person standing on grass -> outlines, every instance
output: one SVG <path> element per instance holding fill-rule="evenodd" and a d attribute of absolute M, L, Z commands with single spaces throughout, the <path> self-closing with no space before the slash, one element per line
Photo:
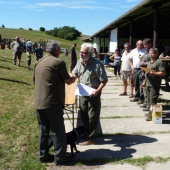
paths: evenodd
<path fill-rule="evenodd" d="M 121 79 L 120 74 L 121 59 L 121 57 L 118 49 L 116 49 L 115 52 L 115 54 L 108 58 L 113 61 L 114 72 L 115 78 L 116 80 L 117 78 L 117 73 L 119 75 L 119 79 Z"/>
<path fill-rule="evenodd" d="M 66 60 L 68 57 L 68 51 L 69 50 L 65 49 L 65 54 Z"/>
<path fill-rule="evenodd" d="M 35 50 L 34 52 L 35 58 L 37 61 L 38 62 L 43 56 L 43 51 L 41 47 L 41 44 L 38 44 L 38 46 Z"/>
<path fill-rule="evenodd" d="M 65 102 L 65 83 L 69 85 L 75 81 L 75 77 L 70 77 L 67 71 L 66 65 L 63 60 L 59 59 L 60 51 L 60 45 L 58 41 L 50 40 L 46 46 L 46 50 L 47 54 L 40 60 L 35 64 L 33 75 L 33 84 L 35 84 L 35 106 L 39 128 L 39 151 L 38 153 L 40 162 L 48 162 L 54 160 L 56 165 L 61 165 L 66 163 L 71 160 L 71 157 L 67 155 L 66 151 L 67 147 L 66 135 L 65 130 L 63 114 L 63 110 Z M 54 155 L 49 154 L 48 144 L 49 132 L 51 131 L 54 147 Z"/>
<path fill-rule="evenodd" d="M 120 94 L 120 96 L 128 95 L 127 94 L 127 86 L 128 82 L 127 84 L 127 79 L 130 78 L 131 72 L 131 68 L 129 60 L 130 54 L 130 45 L 129 43 L 125 43 L 124 45 L 124 49 L 125 49 L 122 55 L 121 62 L 122 60 L 121 65 L 120 74 L 122 75 L 123 87 L 123 93 Z M 128 96 L 133 96 L 133 87 L 130 87 L 130 95 Z"/>
<path fill-rule="evenodd" d="M 24 52 L 23 50 L 24 54 L 26 51 L 26 43 L 25 39 L 22 40 Z"/>
<path fill-rule="evenodd" d="M 32 53 L 32 50 L 33 44 L 30 40 L 30 38 L 27 42 L 26 50 L 28 48 L 30 48 L 30 52 Z"/>
<path fill-rule="evenodd" d="M 31 61 L 31 57 L 30 50 L 28 47 L 27 51 L 27 55 L 26 53 L 27 59 L 27 65 L 29 71 L 30 69 Z"/>
<path fill-rule="evenodd" d="M 70 50 L 70 73 L 71 73 L 77 63 L 77 57 L 75 49 L 77 45 L 78 44 L 74 43 Z"/>
<path fill-rule="evenodd" d="M 130 59 L 129 59 L 132 71 L 134 84 L 135 90 L 135 92 L 134 99 L 130 100 L 130 102 L 138 102 L 139 100 L 139 98 L 143 103 L 143 99 L 140 99 L 140 94 L 141 85 L 143 81 L 141 76 L 141 72 L 142 72 L 140 68 L 140 61 L 142 61 L 142 59 L 145 53 L 145 49 L 143 47 L 143 41 L 139 40 L 138 40 L 136 44 L 136 47 L 138 48 L 133 49 L 130 54 Z"/>
<path fill-rule="evenodd" d="M 95 89 L 92 94 L 91 96 L 80 96 L 80 112 L 82 120 L 84 125 L 88 130 L 89 131 L 87 140 L 83 143 L 79 143 L 79 145 L 92 145 L 96 143 L 96 139 L 97 127 L 99 122 L 101 107 L 101 98 L 100 100 L 101 92 L 102 90 L 108 81 L 107 75 L 103 64 L 98 60 L 92 57 L 93 52 L 93 48 L 92 44 L 88 43 L 85 43 L 81 45 L 80 54 L 80 58 L 72 72 L 74 76 L 79 78 L 80 83 L 84 84 L 91 87 Z"/>
<path fill-rule="evenodd" d="M 20 66 L 21 58 L 21 56 L 24 50 L 23 45 L 23 44 L 20 40 L 18 36 L 17 36 L 15 40 L 15 41 L 12 42 L 10 46 L 11 46 L 11 49 L 13 49 L 13 55 L 14 65 L 16 65 L 16 60 L 18 56 L 18 66 Z"/>
<path fill-rule="evenodd" d="M 148 103 L 149 109 L 152 105 L 156 105 L 157 103 L 158 98 L 161 84 L 161 77 L 165 75 L 165 67 L 163 61 L 160 59 L 158 59 L 158 49 L 156 48 L 152 48 L 149 50 L 149 54 L 151 59 L 148 63 L 147 68 L 151 69 L 150 70 L 150 73 L 146 73 L 146 78 L 144 82 L 142 84 L 142 88 L 146 88 L 147 95 L 148 99 Z M 148 114 L 146 114 L 147 118 L 144 120 L 148 121 L 151 121 L 152 119 L 152 114 L 150 110 Z"/>

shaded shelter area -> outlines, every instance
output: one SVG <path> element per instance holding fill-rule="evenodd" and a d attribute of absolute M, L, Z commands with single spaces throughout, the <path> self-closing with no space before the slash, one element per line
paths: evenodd
<path fill-rule="evenodd" d="M 153 41 L 153 46 L 158 48 L 160 52 L 164 51 L 164 47 L 166 44 L 170 44 L 170 22 L 169 24 L 170 16 L 170 1 L 166 0 L 145 0 L 121 16 L 120 17 L 103 28 L 96 33 L 91 36 L 90 39 L 93 39 L 93 46 L 98 49 L 98 52 L 103 53 L 113 52 L 117 48 L 123 49 L 124 42 L 125 43 L 129 43 L 131 44 L 131 48 L 135 48 L 136 41 L 140 39 L 142 40 L 145 38 L 151 38 Z"/>

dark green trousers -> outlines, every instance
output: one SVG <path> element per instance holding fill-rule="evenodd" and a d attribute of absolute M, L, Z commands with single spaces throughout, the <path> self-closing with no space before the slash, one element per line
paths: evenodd
<path fill-rule="evenodd" d="M 146 86 L 147 100 L 148 104 L 147 104 L 150 108 L 151 106 L 152 105 L 156 105 L 157 103 L 157 102 L 159 95 L 160 87 L 152 87 Z"/>
<path fill-rule="evenodd" d="M 95 139 L 97 132 L 97 128 L 99 121 L 100 114 L 101 108 L 101 99 L 100 101 L 101 91 L 96 97 L 92 97 L 86 96 L 88 97 L 80 96 L 80 112 L 81 116 L 84 126 L 88 129 L 89 133 L 89 140 L 95 140 Z"/>
<path fill-rule="evenodd" d="M 47 159 L 49 155 L 48 144 L 49 133 L 51 129 L 51 131 L 54 147 L 54 159 L 55 163 L 60 163 L 65 160 L 67 155 L 66 154 L 67 145 L 65 129 L 64 123 L 63 112 L 63 107 L 61 106 L 56 106 L 47 109 L 41 110 L 36 110 L 37 118 L 39 126 L 39 161 L 43 161 Z"/>
<path fill-rule="evenodd" d="M 147 99 L 148 101 L 147 94 L 146 88 L 143 88 L 144 100 L 144 104 L 147 105 L 148 105 L 148 102 Z"/>
<path fill-rule="evenodd" d="M 144 99 L 143 95 L 140 94 L 142 89 L 141 90 L 141 86 L 143 82 L 142 76 L 142 72 L 141 69 L 134 69 L 133 74 L 133 79 L 134 83 L 135 93 L 134 98 L 136 99 L 140 99 L 140 101 L 143 101 Z"/>

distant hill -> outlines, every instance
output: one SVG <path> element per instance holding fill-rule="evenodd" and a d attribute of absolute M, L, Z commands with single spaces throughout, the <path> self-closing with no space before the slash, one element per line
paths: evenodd
<path fill-rule="evenodd" d="M 82 40 L 89 37 L 90 36 L 84 35 L 80 35 L 82 36 L 77 38 L 79 39 L 71 41 L 60 38 L 55 37 L 45 34 L 45 32 L 37 31 L 32 30 L 32 31 L 21 29 L 12 29 L 4 28 L 0 28 L 0 33 L 3 38 L 7 37 L 8 38 L 14 38 L 19 35 L 20 39 L 26 38 L 24 39 L 29 39 L 33 42 L 37 42 L 41 39 L 50 40 L 54 40 L 59 41 L 60 44 L 62 48 L 65 48 L 70 49 L 70 48 L 74 42 L 77 43 L 77 50 L 81 49 L 80 48 L 81 43 L 82 45 Z"/>

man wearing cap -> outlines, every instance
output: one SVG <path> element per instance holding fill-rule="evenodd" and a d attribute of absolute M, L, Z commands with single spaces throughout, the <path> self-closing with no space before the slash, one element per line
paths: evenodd
<path fill-rule="evenodd" d="M 149 54 L 151 59 L 148 63 L 147 68 L 151 69 L 149 73 L 146 73 L 146 78 L 144 82 L 142 83 L 142 87 L 145 88 L 146 88 L 147 96 L 147 100 L 149 108 L 153 105 L 156 105 L 159 94 L 161 82 L 161 77 L 165 75 L 165 67 L 163 61 L 160 59 L 158 59 L 158 49 L 156 48 L 152 48 L 149 50 Z M 148 114 L 145 115 L 147 116 L 146 121 L 151 121 L 152 119 L 152 114 L 150 110 Z"/>
<path fill-rule="evenodd" d="M 35 106 L 39 128 L 39 162 L 48 162 L 52 159 L 54 159 L 55 164 L 58 165 L 64 164 L 70 160 L 66 153 L 67 144 L 64 124 L 63 113 L 63 109 L 65 101 L 65 83 L 70 84 L 74 82 L 75 78 L 69 76 L 67 72 L 66 65 L 64 61 L 59 58 L 60 50 L 60 46 L 59 42 L 51 40 L 47 43 L 46 48 L 47 55 L 45 56 L 35 64 L 33 76 L 33 82 L 35 85 Z M 49 154 L 48 145 L 48 141 L 49 135 L 50 129 L 51 131 L 52 137 L 54 145 L 54 156 Z"/>
<path fill-rule="evenodd" d="M 101 98 L 100 100 L 101 92 L 102 90 L 108 81 L 108 80 L 104 66 L 100 61 L 92 57 L 93 53 L 93 48 L 92 44 L 86 43 L 85 43 L 81 45 L 80 54 L 80 58 L 72 72 L 74 76 L 79 78 L 79 82 L 95 89 L 92 94 L 91 96 L 80 96 L 80 112 L 81 116 L 84 126 L 88 129 L 89 133 L 88 132 L 88 137 L 85 142 L 81 143 L 78 144 L 81 145 L 91 145 L 96 143 L 96 136 L 97 128 L 99 121 L 101 106 Z"/>
<path fill-rule="evenodd" d="M 23 45 L 18 36 L 15 38 L 15 42 L 14 40 L 10 45 L 13 50 L 13 55 L 14 65 L 16 65 L 16 60 L 18 56 L 18 66 L 20 66 L 21 56 L 23 52 L 24 48 L 23 50 Z"/>

